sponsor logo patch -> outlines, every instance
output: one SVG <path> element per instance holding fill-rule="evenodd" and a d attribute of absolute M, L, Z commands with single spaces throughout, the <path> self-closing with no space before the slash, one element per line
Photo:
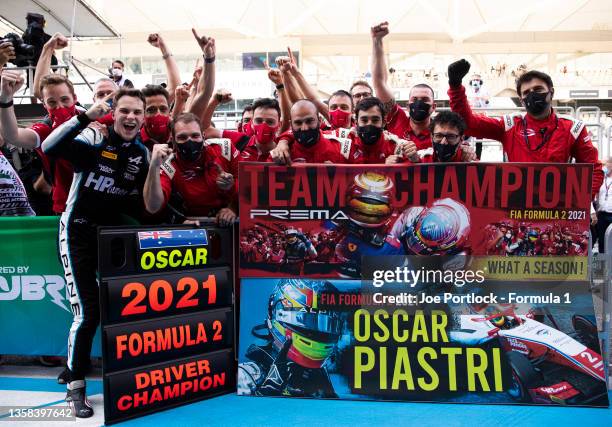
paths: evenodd
<path fill-rule="evenodd" d="M 117 160 L 117 154 L 109 152 L 110 151 L 103 150 L 101 154 L 103 158 L 104 157 L 113 160 Z"/>

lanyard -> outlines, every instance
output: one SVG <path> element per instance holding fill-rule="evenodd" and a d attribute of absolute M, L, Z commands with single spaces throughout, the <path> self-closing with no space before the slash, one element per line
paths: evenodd
<path fill-rule="evenodd" d="M 523 133 L 526 145 L 530 151 L 536 151 L 543 147 L 550 139 L 553 133 L 557 130 L 559 121 L 557 115 L 555 118 L 556 120 L 554 129 L 550 133 L 546 133 L 547 128 L 543 128 L 544 132 L 542 136 L 542 142 L 534 149 L 532 149 L 530 144 L 529 139 L 527 132 L 527 123 L 525 117 L 522 118 L 523 129 Z"/>

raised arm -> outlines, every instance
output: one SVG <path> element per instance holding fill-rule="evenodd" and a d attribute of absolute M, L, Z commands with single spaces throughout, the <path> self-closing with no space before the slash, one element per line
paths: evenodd
<path fill-rule="evenodd" d="M 211 125 L 214 112 L 219 105 L 225 104 L 234 101 L 230 92 L 224 89 L 218 89 L 208 104 L 201 118 L 201 124 L 203 129 L 208 129 Z"/>
<path fill-rule="evenodd" d="M 323 115 L 326 119 L 329 118 L 328 110 L 328 106 L 320 100 L 314 88 L 308 83 L 298 67 L 292 52 L 290 48 L 288 48 L 289 66 L 289 71 L 291 75 L 295 80 L 300 90 L 305 98 L 311 100 L 316 106 L 319 113 Z"/>
<path fill-rule="evenodd" d="M 487 138 L 502 141 L 505 131 L 505 127 L 503 118 L 493 118 L 478 114 L 478 115 L 473 114 L 468 101 L 462 81 L 463 77 L 469 72 L 470 67 L 470 63 L 464 59 L 454 62 L 448 66 L 449 89 L 448 93 L 450 100 L 450 106 L 452 111 L 460 115 L 466 123 L 467 127 L 466 134 L 479 138 Z"/>
<path fill-rule="evenodd" d="M 166 144 L 154 144 L 148 172 L 143 189 L 143 196 L 145 208 L 149 213 L 154 214 L 158 212 L 162 209 L 165 200 L 161 182 L 161 176 L 160 168 L 162 164 L 172 154 L 172 149 Z M 164 177 L 166 180 L 167 176 Z"/>
<path fill-rule="evenodd" d="M 170 95 L 170 102 L 172 102 L 174 98 L 176 88 L 181 84 L 180 79 L 180 72 L 177 64 L 172 54 L 168 49 L 161 35 L 157 33 L 149 34 L 147 41 L 154 47 L 159 49 L 166 66 L 168 83 L 168 91 Z"/>
<path fill-rule="evenodd" d="M 47 41 L 43 47 L 41 55 L 36 66 L 33 87 L 34 96 L 42 100 L 42 93 L 40 87 L 41 79 L 52 72 L 51 67 L 52 55 L 53 57 L 55 51 L 67 47 L 68 43 L 68 39 L 60 33 L 56 33 Z"/>
<path fill-rule="evenodd" d="M 85 112 L 73 117 L 55 129 L 45 140 L 42 145 L 42 149 L 45 154 L 57 156 L 65 159 L 78 166 L 86 164 L 90 159 L 92 154 L 97 151 L 96 145 L 101 142 L 102 137 L 97 130 L 87 126 L 92 122 L 104 116 L 110 112 L 110 106 L 106 103 L 114 94 L 109 95 L 97 101 Z"/>
<path fill-rule="evenodd" d="M 0 140 L 0 146 L 3 145 L 2 140 L 3 140 L 15 146 L 26 148 L 36 148 L 40 143 L 38 135 L 35 131 L 25 128 L 19 128 L 13 105 L 13 95 L 20 89 L 24 82 L 21 72 L 4 69 L 2 72 L 0 84 L 0 103 L 4 104 L 0 109 L 0 134 L 2 137 Z"/>
<path fill-rule="evenodd" d="M 387 82 L 388 78 L 388 74 L 386 61 L 384 55 L 383 38 L 389 33 L 388 22 L 385 21 L 371 28 L 372 48 L 372 81 L 376 96 L 385 104 L 387 111 L 390 111 L 395 102 L 392 91 Z"/>
<path fill-rule="evenodd" d="M 289 57 L 277 57 L 276 62 L 279 69 L 280 69 L 284 87 L 291 105 L 300 99 L 304 99 L 304 96 L 301 92 L 298 85 L 293 76 L 291 72 L 291 63 Z"/>
<path fill-rule="evenodd" d="M 185 111 L 186 103 L 189 97 L 189 91 L 186 86 L 181 84 L 176 87 L 175 92 L 174 99 L 174 103 L 172 111 L 172 118 L 175 119 L 179 115 Z"/>
<path fill-rule="evenodd" d="M 199 37 L 195 29 L 191 29 L 195 38 L 203 52 L 204 60 L 203 77 L 199 80 L 196 94 L 190 106 L 190 112 L 200 117 L 208 104 L 213 93 L 215 82 L 215 39 L 205 36 Z"/>
<path fill-rule="evenodd" d="M 271 68 L 266 64 L 269 80 L 276 86 L 281 113 L 279 132 L 280 134 L 288 130 L 290 126 L 290 114 L 291 104 L 283 82 L 282 74 L 279 69 Z"/>

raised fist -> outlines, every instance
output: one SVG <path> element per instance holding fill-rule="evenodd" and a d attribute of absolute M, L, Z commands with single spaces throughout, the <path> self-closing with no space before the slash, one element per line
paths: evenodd
<path fill-rule="evenodd" d="M 2 67 L 11 60 L 16 58 L 14 48 L 11 42 L 3 42 L 1 43 L 0 44 L 0 67 Z"/>
<path fill-rule="evenodd" d="M 163 162 L 167 160 L 172 153 L 172 149 L 170 148 L 168 144 L 154 144 L 153 147 L 150 164 L 152 168 L 153 167 L 159 168 Z"/>
<path fill-rule="evenodd" d="M 182 85 L 178 85 L 175 89 L 175 100 L 178 101 L 185 103 L 189 97 L 190 93 L 187 87 L 186 86 L 181 84 Z"/>
<path fill-rule="evenodd" d="M 449 86 L 456 87 L 461 85 L 462 79 L 466 76 L 470 69 L 470 63 L 464 59 L 459 59 L 461 60 L 451 63 L 448 67 Z"/>
<path fill-rule="evenodd" d="M 63 49 L 63 48 L 67 47 L 68 43 L 68 39 L 63 35 L 61 33 L 57 32 L 46 42 L 46 45 L 55 50 Z"/>
<path fill-rule="evenodd" d="M 6 69 L 3 70 L 1 75 L 0 90 L 0 102 L 8 102 L 13 99 L 14 94 L 21 88 L 24 83 L 24 77 L 20 72 L 16 71 L 11 71 Z"/>
<path fill-rule="evenodd" d="M 220 103 L 221 104 L 225 104 L 230 102 L 233 100 L 231 92 L 225 89 L 220 89 L 216 91 L 215 96 L 216 101 Z"/>
<path fill-rule="evenodd" d="M 389 25 L 387 21 L 385 21 L 373 27 L 371 27 L 371 36 L 373 39 L 377 39 L 379 40 L 383 38 L 387 35 L 389 34 Z"/>
<path fill-rule="evenodd" d="M 154 47 L 159 48 L 164 44 L 164 42 L 161 36 L 157 33 L 153 33 L 149 35 L 147 40 L 149 44 L 150 44 Z"/>

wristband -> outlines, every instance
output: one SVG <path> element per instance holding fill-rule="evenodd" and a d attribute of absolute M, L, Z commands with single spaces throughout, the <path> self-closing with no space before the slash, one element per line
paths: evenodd
<path fill-rule="evenodd" d="M 13 106 L 13 100 L 11 99 L 10 101 L 6 102 L 0 102 L 0 108 L 8 108 L 12 106 Z"/>
<path fill-rule="evenodd" d="M 279 90 L 284 89 L 284 84 L 281 83 L 281 84 L 276 85 L 276 89 Z"/>
<path fill-rule="evenodd" d="M 205 63 L 214 63 L 215 61 L 215 56 L 214 56 L 210 58 L 206 58 L 204 55 L 204 59 Z"/>
<path fill-rule="evenodd" d="M 173 56 L 172 53 L 167 53 L 163 55 L 162 54 L 162 59 L 164 59 L 164 60 L 170 57 L 171 56 Z"/>

